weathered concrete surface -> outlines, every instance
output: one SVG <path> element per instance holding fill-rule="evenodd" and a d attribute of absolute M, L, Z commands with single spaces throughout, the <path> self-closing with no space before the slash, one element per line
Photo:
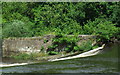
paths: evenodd
<path fill-rule="evenodd" d="M 46 50 L 48 46 L 52 44 L 51 38 L 55 37 L 53 36 L 55 35 L 46 35 L 48 36 L 40 37 L 34 37 L 20 38 L 11 38 L 5 39 L 4 38 L 2 47 L 3 49 L 3 57 L 8 56 L 10 56 L 12 54 L 16 54 L 22 52 L 30 53 L 33 52 L 41 52 L 41 48 L 44 47 L 44 51 L 43 49 L 44 52 Z M 48 42 L 44 43 L 44 40 L 48 40 Z"/>
<path fill-rule="evenodd" d="M 49 45 L 50 46 L 52 43 L 52 38 L 56 37 L 54 36 L 56 35 L 44 35 L 46 36 L 38 37 L 34 37 L 20 38 L 8 38 L 3 40 L 2 47 L 3 53 L 3 57 L 5 57 L 16 54 L 24 52 L 29 53 L 27 54 L 38 52 L 36 53 L 43 52 L 41 53 L 46 53 L 46 51 Z M 77 37 L 82 39 L 78 42 L 76 43 L 80 45 L 82 41 L 89 39 L 89 40 L 97 37 L 90 35 L 80 35 Z M 75 36 L 73 35 L 68 35 L 68 37 L 71 36 Z M 47 42 L 44 41 L 47 40 Z"/>

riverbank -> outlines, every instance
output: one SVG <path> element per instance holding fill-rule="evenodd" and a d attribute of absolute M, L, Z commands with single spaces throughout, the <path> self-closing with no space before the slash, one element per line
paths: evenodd
<path fill-rule="evenodd" d="M 0 68 L 0 69 L 4 75 L 4 73 L 28 73 L 30 74 L 35 73 L 40 73 L 38 74 L 45 73 L 51 74 L 56 73 L 54 74 L 58 73 L 60 74 L 67 73 L 79 73 L 79 74 L 83 73 L 83 74 L 87 73 L 87 74 L 89 73 L 94 74 L 92 73 L 96 74 L 101 73 L 111 74 L 115 73 L 114 74 L 119 72 L 118 67 L 119 62 L 118 61 L 118 52 L 120 48 L 120 43 L 107 43 L 101 53 L 94 56 L 87 57 L 74 59 L 62 61 L 54 62 L 42 62 L 34 64 L 21 66 L 8 67 L 4 68 Z"/>
<path fill-rule="evenodd" d="M 96 36 L 90 35 L 76 35 L 78 36 L 72 35 L 44 35 L 46 36 L 37 37 L 21 38 L 7 38 L 3 40 L 3 47 L 2 45 L 3 53 L 3 57 L 12 57 L 16 59 L 25 59 L 23 60 L 31 59 L 35 59 L 40 60 L 38 59 L 42 60 L 40 59 L 46 60 L 47 57 L 58 57 L 68 55 L 75 53 L 82 53 L 82 52 L 90 50 L 90 49 L 98 47 L 99 46 L 94 46 L 94 47 L 92 46 L 96 44 Z"/>
<path fill-rule="evenodd" d="M 104 43 L 102 46 L 102 47 L 97 48 L 83 53 L 73 56 L 69 57 L 68 55 L 68 57 L 64 57 L 60 58 L 59 56 L 59 58 L 55 57 L 58 59 L 54 59 L 49 57 L 49 60 L 47 61 L 55 61 L 66 60 L 75 58 L 79 58 L 84 57 L 93 56 L 98 54 L 102 51 L 100 50 L 103 49 L 105 45 Z M 29 63 L 18 63 L 6 64 L 8 63 L 4 64 L 2 63 L 1 62 L 0 67 L 7 67 L 18 66 L 31 64 L 40 63 L 38 62 L 31 62 Z"/>
<path fill-rule="evenodd" d="M 99 54 L 104 47 L 105 45 L 104 43 L 102 46 L 97 48 L 83 53 L 73 56 L 60 58 L 54 59 L 51 60 L 51 59 L 47 61 L 55 61 L 66 60 L 71 59 L 84 57 L 93 56 Z"/>
<path fill-rule="evenodd" d="M 22 51 L 18 51 L 20 52 L 17 51 L 12 53 L 10 57 L 10 58 L 14 58 L 16 60 L 24 60 L 28 61 L 26 60 L 37 61 L 54 61 L 65 60 L 69 59 L 85 57 L 90 56 L 97 55 L 101 50 L 104 46 L 105 45 L 101 46 L 102 42 L 98 43 L 97 43 L 95 38 L 92 38 L 95 36 L 88 36 L 87 34 L 87 37 L 82 35 L 76 36 L 78 37 L 71 35 L 73 36 L 66 36 L 68 37 L 59 35 L 53 37 L 52 35 L 53 38 L 49 39 L 49 42 L 48 39 L 48 38 L 52 36 L 48 35 L 47 36 L 43 36 L 47 38 L 40 37 L 42 38 L 37 38 L 37 39 L 35 38 L 33 39 L 32 37 L 32 42 L 28 45 L 31 45 L 34 40 L 35 39 L 35 40 L 39 40 L 41 41 L 40 43 L 43 43 L 39 45 L 41 46 L 39 47 L 42 47 L 38 50 L 42 50 L 40 52 L 36 53 L 37 49 L 36 51 L 32 49 L 33 50 L 29 49 L 29 50 L 25 48 L 24 50 L 29 51 L 31 50 L 32 53 L 23 52 L 23 50 L 19 49 L 20 50 Z M 14 46 L 16 50 L 17 48 L 20 44 L 21 43 L 24 41 L 24 38 L 19 38 L 19 40 L 16 38 L 12 39 L 11 41 L 10 37 L 7 41 L 10 41 L 11 44 L 6 44 L 9 45 L 9 48 L 7 45 L 7 49 L 12 49 L 10 50 L 14 49 L 10 46 L 12 46 Z M 11 66 L 26 65 L 30 63 L 23 62 L 25 63 L 21 62 L 21 63 L 16 62 L 18 63 L 8 64 L 4 64 L 5 66 L 9 65 L 7 66 Z M 30 41 L 27 37 L 27 40 L 25 37 L 25 41 L 24 44 L 25 42 L 28 43 L 24 45 L 22 46 L 21 44 L 21 49 L 24 46 L 26 46 Z M 45 46 L 46 45 L 48 44 L 49 43 L 50 46 Z M 12 41 L 14 44 L 12 45 Z M 46 44 L 43 46 L 42 44 Z M 37 41 L 33 42 L 35 43 Z M 14 55 L 15 53 L 16 53 L 16 55 Z M 50 43 L 51 40 L 51 45 Z M 19 45 L 14 45 L 17 44 Z M 10 56 L 10 53 L 8 53 L 9 54 Z M 34 46 L 36 46 L 35 44 Z M 46 47 L 46 49 L 44 48 Z M 4 50 L 3 52 L 5 52 Z M 19 53 L 17 53 L 15 52 L 17 52 Z M 16 42 L 18 43 L 15 43 Z M 2 67 L 2 64 L 1 65 Z"/>

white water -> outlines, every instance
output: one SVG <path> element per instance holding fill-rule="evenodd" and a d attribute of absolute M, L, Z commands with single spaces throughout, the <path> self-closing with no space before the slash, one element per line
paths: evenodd
<path fill-rule="evenodd" d="M 101 52 L 101 49 L 103 49 L 105 45 L 104 43 L 102 46 L 102 47 L 97 48 L 89 51 L 88 52 L 84 52 L 84 53 L 73 56 L 69 57 L 62 58 L 49 60 L 47 61 L 56 61 L 65 60 L 77 58 L 84 57 L 92 56 L 97 54 Z"/>
<path fill-rule="evenodd" d="M 80 54 L 70 57 L 61 58 L 57 59 L 49 60 L 47 61 L 56 61 L 65 60 L 77 58 L 84 57 L 92 56 L 97 54 L 101 52 L 101 49 L 103 49 L 105 45 L 104 43 L 102 46 L 102 47 L 97 48 L 89 51 L 87 52 L 83 52 L 85 53 Z M 31 63 L 20 63 L 6 64 L 0 63 L 0 67 L 9 67 L 14 66 L 27 65 Z"/>
<path fill-rule="evenodd" d="M 59 73 L 63 74 L 61 73 L 65 73 L 67 74 L 72 73 L 85 74 L 85 73 L 89 75 L 90 74 L 96 74 L 100 73 L 104 74 L 104 73 L 108 75 L 113 75 L 111 74 L 120 75 L 116 73 L 120 72 L 118 68 L 119 61 L 118 60 L 118 52 L 120 48 L 120 43 L 109 43 L 107 44 L 106 44 L 104 48 L 103 48 L 99 54 L 92 56 L 75 59 L 68 60 L 55 62 L 40 62 L 35 64 L 20 66 L 8 67 L 4 68 L 0 68 L 0 70 L 3 74 L 8 73 L 12 74 L 15 73 L 25 74 L 29 73 L 28 74 L 38 73 L 42 74 L 40 73 L 46 73 L 51 74 L 55 73 L 55 74 Z M 12 60 L 9 60 L 9 57 L 8 59 L 10 63 L 14 63 L 16 61 Z M 26 61 L 29 62 L 34 62 L 32 61 Z M 6 63 L 7 61 L 6 59 L 6 61 L 4 60 Z M 21 62 L 23 61 L 18 61 Z"/>
<path fill-rule="evenodd" d="M 7 67 L 14 66 L 23 65 L 27 65 L 29 63 L 16 63 L 12 64 L 0 64 L 0 67 Z"/>

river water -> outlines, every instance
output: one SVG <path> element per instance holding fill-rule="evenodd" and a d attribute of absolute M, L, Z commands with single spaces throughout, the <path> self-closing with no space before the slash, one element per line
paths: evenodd
<path fill-rule="evenodd" d="M 61 61 L 51 62 L 42 62 L 37 64 L 33 64 L 21 66 L 10 67 L 4 68 L 0 68 L 0 71 L 2 71 L 2 73 L 117 73 L 119 72 L 118 67 L 118 62 L 119 64 L 118 57 L 118 52 L 119 54 L 118 50 L 120 50 L 120 42 L 116 43 L 110 43 L 106 45 L 102 52 L 102 53 L 99 54 L 94 56 L 89 57 L 81 58 L 74 59 Z"/>

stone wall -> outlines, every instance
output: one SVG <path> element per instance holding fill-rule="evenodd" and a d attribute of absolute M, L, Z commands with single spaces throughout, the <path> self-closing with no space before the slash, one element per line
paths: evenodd
<path fill-rule="evenodd" d="M 49 45 L 50 46 L 52 44 L 52 40 L 50 40 L 56 36 L 53 35 L 45 35 L 47 36 L 37 37 L 33 37 L 19 38 L 8 38 L 3 40 L 2 47 L 3 57 L 9 56 L 13 54 L 17 54 L 21 52 L 21 53 L 24 52 L 29 53 L 27 54 L 32 53 L 38 52 L 36 53 L 41 52 L 46 53 L 46 51 Z M 79 35 L 78 38 L 82 38 L 80 39 L 84 40 L 92 38 L 95 38 L 95 36 L 89 35 Z M 74 36 L 72 35 L 68 35 L 68 37 L 70 36 Z"/>

